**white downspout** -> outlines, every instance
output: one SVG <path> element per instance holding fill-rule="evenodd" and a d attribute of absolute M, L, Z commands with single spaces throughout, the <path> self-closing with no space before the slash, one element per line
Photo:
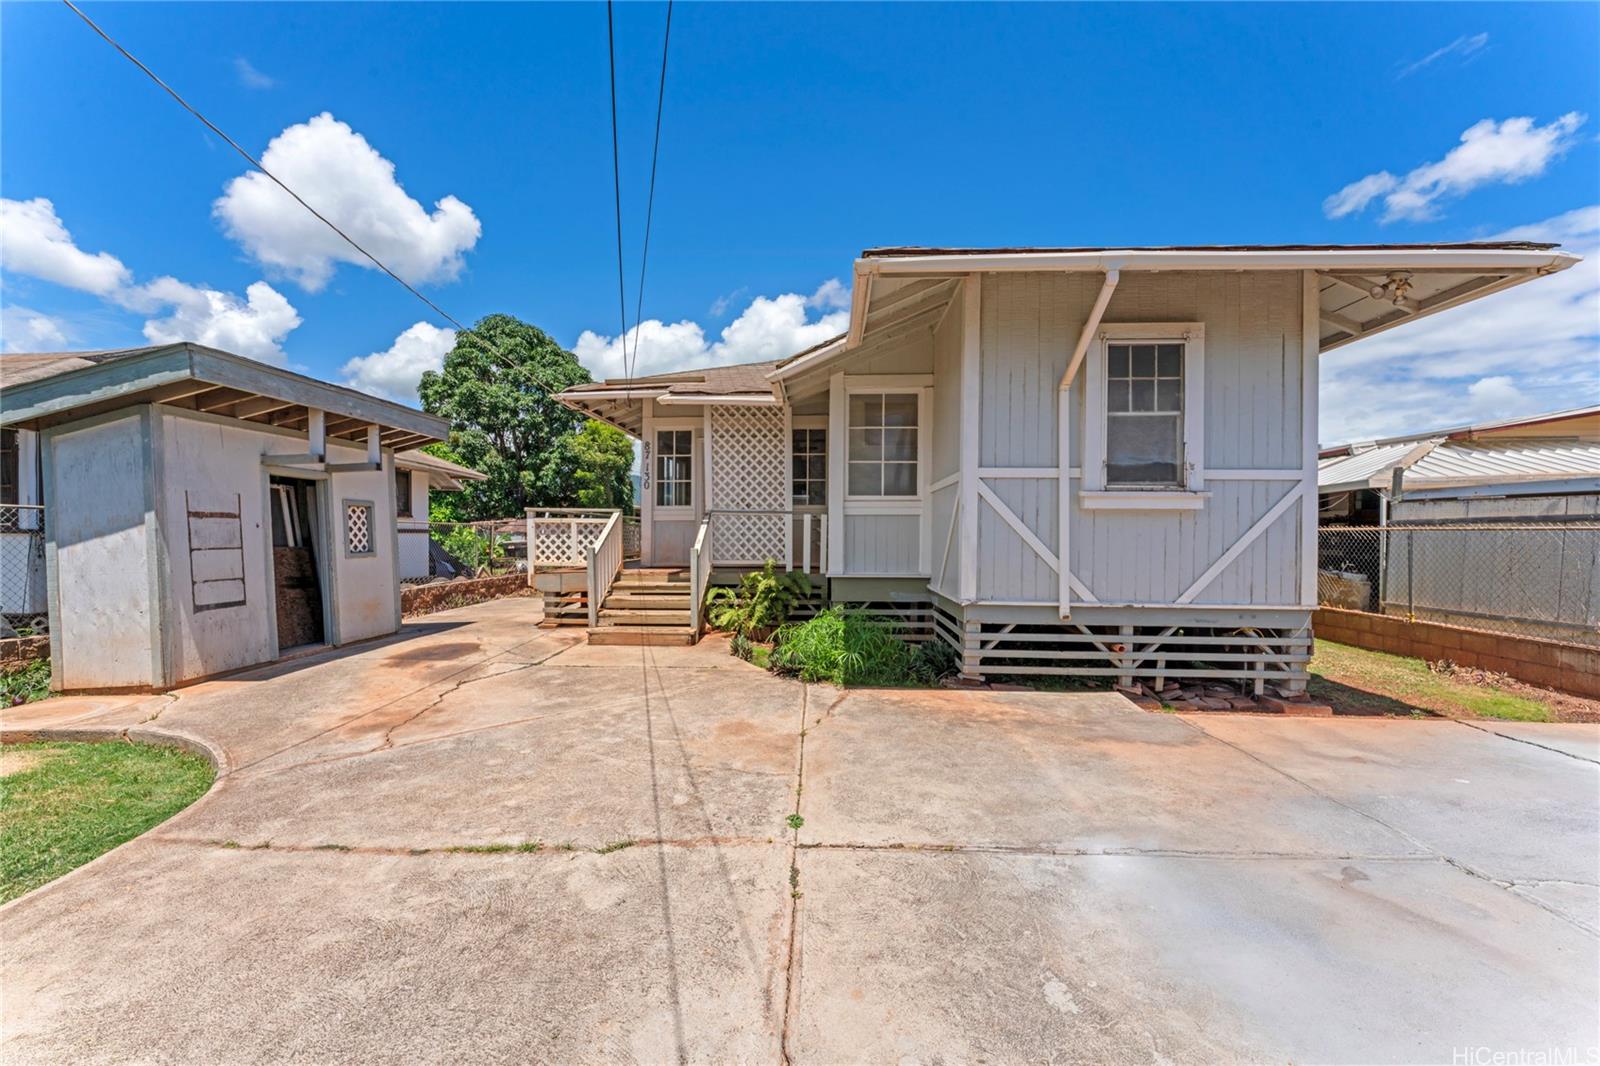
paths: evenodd
<path fill-rule="evenodd" d="M 1064 619 L 1070 617 L 1071 585 L 1069 534 L 1071 488 L 1070 481 L 1070 386 L 1084 360 L 1120 277 L 1120 271 L 1114 267 L 1106 270 L 1104 280 L 1058 386 L 1058 596 L 1059 616 Z"/>

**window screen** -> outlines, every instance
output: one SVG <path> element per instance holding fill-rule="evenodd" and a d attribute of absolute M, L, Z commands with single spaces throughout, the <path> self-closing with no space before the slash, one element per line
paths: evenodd
<path fill-rule="evenodd" d="M 1114 343 L 1107 346 L 1107 383 L 1106 484 L 1116 486 L 1181 486 L 1184 344 L 1180 342 L 1160 343 Z"/>
<path fill-rule="evenodd" d="M 849 397 L 847 487 L 850 497 L 912 497 L 917 495 L 918 415 L 918 396 L 913 393 L 853 394 Z"/>
<path fill-rule="evenodd" d="M 826 429 L 793 429 L 792 434 L 792 487 L 793 503 L 803 505 L 822 505 L 826 503 Z"/>
<path fill-rule="evenodd" d="M 692 507 L 693 457 L 693 432 L 689 430 L 662 430 L 657 432 L 656 447 L 656 507 Z"/>

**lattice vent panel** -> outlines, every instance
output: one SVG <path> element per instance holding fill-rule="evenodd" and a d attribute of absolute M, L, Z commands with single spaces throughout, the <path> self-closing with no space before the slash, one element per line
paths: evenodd
<path fill-rule="evenodd" d="M 777 407 L 727 406 L 711 408 L 712 490 L 710 500 L 713 511 L 763 511 L 767 514 L 717 514 L 711 529 L 715 562 L 729 564 L 759 564 L 769 558 L 783 561 L 789 495 L 784 411 Z"/>

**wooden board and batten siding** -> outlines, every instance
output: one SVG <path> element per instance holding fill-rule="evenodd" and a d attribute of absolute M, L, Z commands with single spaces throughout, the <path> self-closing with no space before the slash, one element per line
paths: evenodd
<path fill-rule="evenodd" d="M 1077 604 L 1204 605 L 1299 608 L 1304 564 L 1300 489 L 1303 433 L 1302 278 L 1298 272 L 1125 273 L 1104 314 L 1103 323 L 1197 322 L 1205 328 L 1202 455 L 1187 457 L 1203 466 L 1205 501 L 1197 510 L 1084 510 L 1078 498 L 1077 476 L 1088 419 L 1098 415 L 1085 409 L 1084 366 L 1070 392 L 1072 495 L 1068 544 L 1070 572 L 1093 598 L 1073 596 Z M 989 274 L 981 282 L 978 559 L 977 602 L 1055 604 L 1056 571 L 996 507 L 997 500 L 1049 551 L 1058 552 L 1057 386 L 1102 282 L 1099 274 Z M 1221 570 L 1196 587 L 1202 577 L 1276 508 L 1277 512 Z"/>

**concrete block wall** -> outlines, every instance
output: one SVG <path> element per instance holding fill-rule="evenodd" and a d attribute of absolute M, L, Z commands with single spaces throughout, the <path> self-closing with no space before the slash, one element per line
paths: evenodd
<path fill-rule="evenodd" d="M 1402 617 L 1331 608 L 1318 608 L 1312 617 L 1315 637 L 1367 649 L 1435 661 L 1448 660 L 1464 666 L 1501 673 L 1532 684 L 1600 699 L 1600 648 L 1535 638 L 1506 635 L 1432 622 L 1410 621 Z"/>

